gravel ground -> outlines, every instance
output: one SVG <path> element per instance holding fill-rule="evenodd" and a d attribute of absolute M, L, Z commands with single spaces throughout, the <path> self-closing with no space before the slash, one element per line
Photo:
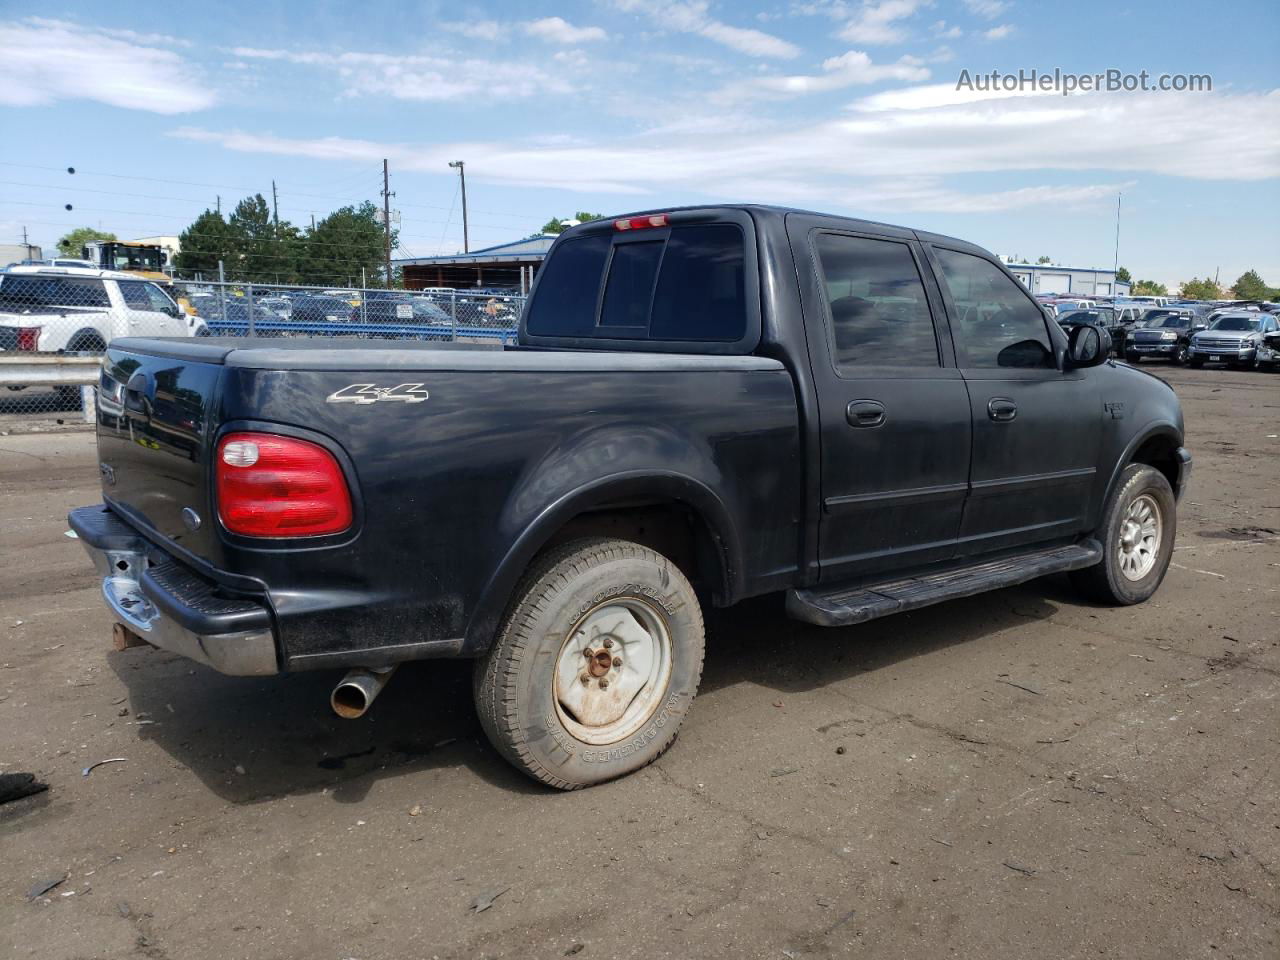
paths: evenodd
<path fill-rule="evenodd" d="M 0 807 L 0 954 L 16 958 L 378 958 L 940 957 L 1276 958 L 1280 953 L 1280 439 L 1280 375 L 1155 368 L 1182 396 L 1196 466 L 1170 574 L 1152 602 L 1126 610 L 1087 606 L 1057 577 L 847 629 L 826 631 L 787 621 L 774 598 L 711 616 L 703 689 L 677 743 L 658 763 L 623 781 L 569 795 L 539 789 L 496 758 L 474 720 L 465 663 L 416 664 L 402 669 L 365 721 L 341 722 L 326 707 L 333 674 L 233 680 L 154 649 L 109 650 L 110 620 L 80 545 L 64 536 L 66 510 L 99 499 L 92 437 L 83 431 L 0 436 L 0 772 L 33 771 L 50 784 L 49 792 Z M 33 884 L 66 876 L 59 886 L 28 902 Z M 127 757 L 81 776 L 89 762 Z"/>

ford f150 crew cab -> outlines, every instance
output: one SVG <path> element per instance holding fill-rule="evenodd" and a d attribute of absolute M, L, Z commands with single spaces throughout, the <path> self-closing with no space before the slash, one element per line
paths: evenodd
<path fill-rule="evenodd" d="M 321 340 L 119 339 L 108 347 L 101 375 L 97 431 L 104 503 L 71 512 L 70 523 L 98 566 L 120 646 L 147 642 L 236 675 L 344 667 L 332 704 L 343 716 L 361 715 L 401 661 L 438 657 L 474 658 L 476 704 L 489 739 L 518 768 L 553 787 L 576 788 L 625 774 L 655 759 L 672 741 L 698 687 L 704 652 L 702 609 L 780 592 L 792 618 L 835 628 L 1064 571 L 1094 600 L 1125 605 L 1147 600 L 1163 579 L 1174 544 L 1177 500 L 1191 471 L 1178 399 L 1162 381 L 1108 358 L 1108 334 L 1094 325 L 1063 332 L 994 256 L 966 242 L 909 229 L 794 210 L 746 206 L 671 210 L 581 224 L 560 236 L 540 271 L 513 347 Z"/>

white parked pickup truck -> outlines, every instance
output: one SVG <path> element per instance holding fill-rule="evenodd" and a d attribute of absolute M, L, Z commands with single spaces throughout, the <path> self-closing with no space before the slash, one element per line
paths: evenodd
<path fill-rule="evenodd" d="M 189 316 L 156 284 L 125 273 L 86 268 L 38 266 L 16 266 L 0 272 L 0 352 L 18 351 L 47 353 L 102 352 L 111 340 L 126 336 L 181 337 L 209 335 L 203 319 Z"/>

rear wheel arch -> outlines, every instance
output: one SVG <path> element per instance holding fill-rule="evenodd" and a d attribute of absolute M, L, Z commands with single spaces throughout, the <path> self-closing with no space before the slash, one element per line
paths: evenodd
<path fill-rule="evenodd" d="M 77 331 L 68 338 L 66 352 L 77 352 L 100 351 L 105 350 L 106 340 L 98 329 L 88 326 Z"/>
<path fill-rule="evenodd" d="M 540 555 L 566 542 L 592 536 L 627 540 L 649 547 L 672 561 L 700 591 L 707 593 L 718 606 L 730 603 L 741 594 L 741 566 L 738 542 L 726 507 L 709 488 L 687 477 L 673 474 L 648 474 L 607 478 L 568 494 L 543 510 L 513 543 L 486 586 L 468 624 L 464 648 L 469 654 L 487 650 L 523 576 Z"/>

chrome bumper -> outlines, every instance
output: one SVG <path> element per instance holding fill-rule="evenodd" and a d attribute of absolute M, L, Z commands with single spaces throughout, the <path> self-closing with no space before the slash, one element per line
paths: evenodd
<path fill-rule="evenodd" d="M 122 624 L 149 644 L 186 657 L 228 675 L 247 676 L 273 675 L 280 672 L 275 641 L 267 609 L 254 601 L 219 598 L 215 587 L 160 552 L 108 510 L 100 506 L 73 510 L 68 519 L 102 579 L 103 600 Z"/>

